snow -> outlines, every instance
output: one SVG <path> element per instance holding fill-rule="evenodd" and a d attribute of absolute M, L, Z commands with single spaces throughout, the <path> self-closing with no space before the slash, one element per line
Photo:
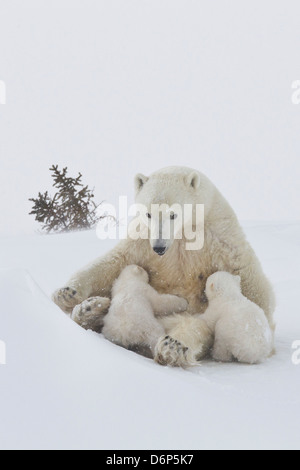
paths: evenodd
<path fill-rule="evenodd" d="M 265 270 L 274 284 L 278 300 L 277 316 L 277 354 L 262 365 L 220 364 L 207 359 L 198 367 L 186 370 L 158 366 L 152 361 L 109 343 L 100 335 L 83 330 L 59 310 L 48 297 L 55 288 L 62 285 L 73 271 L 108 250 L 115 242 L 99 241 L 94 232 L 47 236 L 31 235 L 0 238 L 0 296 L 2 303 L 0 314 L 0 339 L 6 343 L 7 363 L 0 366 L 0 449 L 216 449 L 300 449 L 300 367 L 292 364 L 292 344 L 300 340 L 300 328 L 298 299 L 300 288 L 300 224 L 244 223 L 247 235 L 262 260 Z"/>

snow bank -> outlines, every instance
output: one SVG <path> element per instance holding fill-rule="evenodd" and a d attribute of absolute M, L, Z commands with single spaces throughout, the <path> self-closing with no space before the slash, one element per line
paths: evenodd
<path fill-rule="evenodd" d="M 0 449 L 142 449 L 273 448 L 299 448 L 300 436 L 300 367 L 292 364 L 292 343 L 300 338 L 299 309 L 296 296 L 300 290 L 300 224 L 282 225 L 247 224 L 246 231 L 275 286 L 278 298 L 277 321 L 277 355 L 262 365 L 218 364 L 207 360 L 199 367 L 186 371 L 158 366 L 151 361 L 109 343 L 100 335 L 85 331 L 68 319 L 48 298 L 52 290 L 63 283 L 74 270 L 110 248 L 111 242 L 99 242 L 92 232 L 59 236 L 32 236 L 1 239 L 0 296 L 2 300 L 0 315 L 0 339 L 6 343 L 7 365 L 0 365 Z"/>

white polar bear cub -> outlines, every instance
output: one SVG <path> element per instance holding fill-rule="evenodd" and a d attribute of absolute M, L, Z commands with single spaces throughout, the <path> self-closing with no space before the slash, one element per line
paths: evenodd
<path fill-rule="evenodd" d="M 232 361 L 234 358 L 240 362 L 253 364 L 262 362 L 271 354 L 273 346 L 273 335 L 263 310 L 254 303 L 244 297 L 241 291 L 241 280 L 240 276 L 234 276 L 226 272 L 218 272 L 209 277 L 207 281 L 206 291 L 206 295 L 209 301 L 209 306 L 202 318 L 205 319 L 210 329 L 214 331 L 215 337 L 215 341 L 213 351 L 213 358 L 218 361 L 227 362 Z"/>
<path fill-rule="evenodd" d="M 102 332 L 107 339 L 124 347 L 128 348 L 140 345 L 150 348 L 152 357 L 153 356 L 156 345 L 160 337 L 165 334 L 164 328 L 155 317 L 155 315 L 166 315 L 174 313 L 184 312 L 188 308 L 188 304 L 186 300 L 174 295 L 164 294 L 160 294 L 153 288 L 149 284 L 149 277 L 146 271 L 141 267 L 134 265 L 130 265 L 123 270 L 120 276 L 114 283 L 112 291 L 112 301 L 109 311 L 104 320 L 104 326 Z"/>

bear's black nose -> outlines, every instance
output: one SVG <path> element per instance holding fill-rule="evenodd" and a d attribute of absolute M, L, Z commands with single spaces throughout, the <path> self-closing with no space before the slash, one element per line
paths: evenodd
<path fill-rule="evenodd" d="M 166 253 L 167 249 L 166 247 L 156 246 L 157 247 L 153 247 L 153 249 L 155 252 L 156 253 L 160 256 L 162 256 Z"/>

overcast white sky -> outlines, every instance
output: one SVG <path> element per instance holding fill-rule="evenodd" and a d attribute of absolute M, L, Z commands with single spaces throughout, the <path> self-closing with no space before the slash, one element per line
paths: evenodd
<path fill-rule="evenodd" d="M 98 200 L 116 201 L 119 195 L 133 195 L 133 177 L 136 172 L 150 173 L 167 165 L 182 165 L 194 167 L 207 174 L 227 197 L 242 220 L 299 220 L 300 136 L 300 105 L 292 105 L 292 83 L 300 78 L 300 0 L 226 0 L 205 1 L 195 0 L 43 0 L 0 0 L 0 79 L 5 81 L 7 89 L 7 103 L 0 106 L 0 233 L 35 230 L 34 218 L 27 216 L 30 206 L 26 199 L 52 187 L 48 169 L 53 163 L 68 166 L 72 173 L 82 172 L 88 185 L 95 186 Z"/>

